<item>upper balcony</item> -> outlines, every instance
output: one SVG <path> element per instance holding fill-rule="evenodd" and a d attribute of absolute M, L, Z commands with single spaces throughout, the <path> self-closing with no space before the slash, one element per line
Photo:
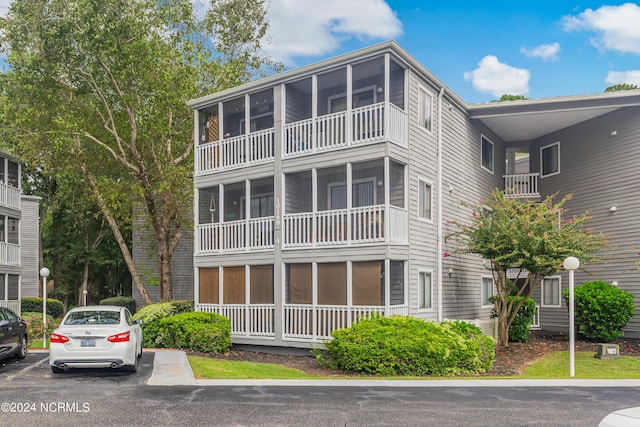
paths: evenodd
<path fill-rule="evenodd" d="M 276 155 L 284 159 L 347 148 L 353 146 L 386 142 L 406 147 L 408 143 L 408 119 L 406 104 L 406 70 L 387 54 L 357 63 L 346 65 L 252 93 L 248 93 L 209 105 L 198 111 L 198 144 L 196 148 L 195 175 L 201 175 L 272 162 Z"/>
<path fill-rule="evenodd" d="M 0 183 L 0 206 L 4 206 L 13 209 L 20 210 L 21 206 L 21 190 L 13 186 L 7 185 L 3 183 Z"/>

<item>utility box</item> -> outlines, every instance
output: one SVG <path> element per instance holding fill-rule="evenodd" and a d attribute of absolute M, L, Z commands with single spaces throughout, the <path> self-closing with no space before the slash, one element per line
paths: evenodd
<path fill-rule="evenodd" d="M 619 345 L 615 344 L 599 343 L 597 349 L 597 353 L 594 357 L 601 359 L 619 359 Z"/>

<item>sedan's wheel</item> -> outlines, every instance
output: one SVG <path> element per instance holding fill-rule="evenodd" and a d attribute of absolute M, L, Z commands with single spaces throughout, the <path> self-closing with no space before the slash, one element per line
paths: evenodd
<path fill-rule="evenodd" d="M 141 342 L 140 345 L 139 352 L 137 356 L 138 359 L 142 358 L 143 346 Z"/>
<path fill-rule="evenodd" d="M 65 372 L 63 371 L 65 370 L 55 366 L 51 366 L 51 369 L 54 374 L 61 373 Z"/>
<path fill-rule="evenodd" d="M 20 342 L 18 350 L 15 357 L 18 359 L 22 359 L 26 358 L 28 352 L 27 337 L 23 335 L 20 339 Z"/>

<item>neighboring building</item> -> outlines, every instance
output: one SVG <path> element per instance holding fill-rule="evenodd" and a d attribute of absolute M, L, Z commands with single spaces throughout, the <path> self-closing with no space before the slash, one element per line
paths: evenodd
<path fill-rule="evenodd" d="M 38 259 L 39 249 L 39 235 L 38 214 L 39 197 L 21 195 L 21 165 L 17 160 L 5 153 L 0 152 L 0 306 L 8 307 L 20 314 L 20 302 L 22 297 L 37 297 L 39 293 Z"/>
<path fill-rule="evenodd" d="M 637 294 L 640 276 L 631 259 L 638 259 L 640 199 L 640 91 L 474 105 L 468 105 L 397 44 L 388 42 L 188 102 L 195 112 L 195 187 L 194 286 L 196 310 L 221 313 L 231 319 L 233 342 L 309 347 L 329 337 L 332 330 L 351 325 L 359 316 L 404 314 L 432 320 L 461 319 L 474 321 L 490 334 L 493 327 L 488 299 L 494 292 L 492 277 L 478 256 L 458 254 L 446 235 L 454 231 L 451 220 L 467 220 L 472 213 L 459 202 L 473 202 L 487 196 L 494 188 L 509 189 L 535 201 L 555 192 L 576 194 L 569 207 L 573 212 L 592 211 L 592 228 L 610 234 L 609 261 L 577 273 L 577 281 L 600 278 Z M 535 295 L 541 306 L 539 322 L 542 329 L 567 329 L 567 310 L 559 294 L 568 276 L 563 272 L 547 279 Z M 640 316 L 627 327 L 628 334 L 640 336 Z"/>

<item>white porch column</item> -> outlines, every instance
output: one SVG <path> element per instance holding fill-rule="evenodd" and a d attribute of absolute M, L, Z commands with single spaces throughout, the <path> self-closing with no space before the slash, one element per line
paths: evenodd
<path fill-rule="evenodd" d="M 347 221 L 346 234 L 345 238 L 348 246 L 352 243 L 351 235 L 352 237 L 352 227 L 353 227 L 351 215 L 352 213 L 352 175 L 352 163 L 346 163 L 346 193 L 347 201 L 346 205 L 347 209 L 346 220 Z"/>

